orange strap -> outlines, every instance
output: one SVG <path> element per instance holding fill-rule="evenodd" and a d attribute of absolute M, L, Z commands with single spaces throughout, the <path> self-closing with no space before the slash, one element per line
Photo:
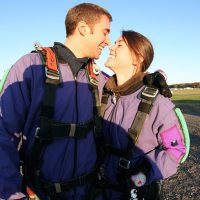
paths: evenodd
<path fill-rule="evenodd" d="M 35 193 L 29 188 L 31 187 L 26 187 L 26 189 L 27 193 L 30 198 L 34 198 L 35 197 Z"/>
<path fill-rule="evenodd" d="M 55 54 L 51 48 L 47 47 L 43 48 L 42 47 L 42 51 L 46 56 L 46 65 L 49 70 L 56 71 L 57 73 L 58 69 L 56 59 L 56 58 Z"/>
<path fill-rule="evenodd" d="M 29 198 L 31 200 L 40 200 L 36 194 L 34 193 L 30 187 L 26 186 L 26 190 Z"/>
<path fill-rule="evenodd" d="M 97 77 L 93 70 L 93 62 L 92 61 L 88 63 L 87 68 L 89 72 L 89 74 L 92 78 L 96 80 L 97 78 Z"/>

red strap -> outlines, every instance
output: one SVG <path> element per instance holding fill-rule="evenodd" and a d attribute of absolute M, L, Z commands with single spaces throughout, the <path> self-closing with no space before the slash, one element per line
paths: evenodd
<path fill-rule="evenodd" d="M 92 61 L 88 63 L 87 67 L 89 71 L 89 75 L 94 79 L 97 79 L 97 77 L 93 70 L 93 62 Z"/>
<path fill-rule="evenodd" d="M 57 73 L 58 69 L 57 62 L 56 63 L 56 58 L 55 54 L 51 48 L 47 47 L 43 48 L 42 47 L 42 51 L 45 53 L 46 57 L 46 65 L 49 70 L 56 71 Z"/>

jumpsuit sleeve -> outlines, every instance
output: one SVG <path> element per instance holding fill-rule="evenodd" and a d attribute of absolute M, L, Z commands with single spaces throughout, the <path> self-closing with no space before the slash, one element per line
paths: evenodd
<path fill-rule="evenodd" d="M 26 119 L 28 108 L 30 101 L 30 94 L 28 85 L 28 81 L 24 77 L 25 68 L 27 58 L 21 58 L 11 68 L 1 92 L 0 97 L 0 199 L 20 199 L 26 196 L 21 192 L 22 182 L 22 177 L 20 171 L 20 158 L 18 150 L 21 136 Z"/>
<path fill-rule="evenodd" d="M 184 143 L 184 139 L 182 130 L 177 117 L 174 110 L 174 106 L 170 101 L 163 105 L 159 105 L 166 108 L 163 110 L 160 116 L 160 120 L 157 120 L 157 121 L 154 126 L 153 131 L 157 139 L 160 148 L 158 148 L 151 152 L 147 155 L 151 164 L 152 168 L 149 178 L 149 182 L 151 182 L 155 180 L 165 179 L 175 174 L 177 171 L 180 164 L 181 158 L 185 155 L 186 151 L 186 147 Z M 169 106 L 165 106 L 166 105 L 171 105 Z"/>

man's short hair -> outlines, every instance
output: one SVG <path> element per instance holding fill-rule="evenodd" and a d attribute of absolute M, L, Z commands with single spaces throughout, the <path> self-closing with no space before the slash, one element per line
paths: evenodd
<path fill-rule="evenodd" d="M 112 17 L 110 13 L 105 9 L 95 4 L 89 3 L 83 3 L 74 7 L 69 10 L 66 16 L 65 22 L 66 30 L 66 35 L 68 36 L 74 33 L 75 29 L 76 29 L 77 25 L 80 21 L 82 21 L 86 22 L 88 26 L 92 29 L 95 24 L 99 21 L 102 15 L 103 15 L 107 16 L 110 21 L 112 21 Z"/>

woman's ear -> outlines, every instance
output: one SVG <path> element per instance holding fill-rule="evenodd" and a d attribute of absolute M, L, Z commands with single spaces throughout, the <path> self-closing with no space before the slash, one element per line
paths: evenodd
<path fill-rule="evenodd" d="M 141 71 L 142 71 L 142 64 L 144 60 L 144 58 L 143 57 L 139 55 L 136 60 L 134 64 L 133 62 L 134 70 L 134 72 L 137 73 Z"/>
<path fill-rule="evenodd" d="M 138 58 L 140 65 L 144 60 L 144 58 L 140 55 L 139 54 Z"/>
<path fill-rule="evenodd" d="M 133 71 L 133 75 L 134 75 L 138 72 L 139 68 L 137 64 L 132 64 L 133 69 L 132 73 Z"/>

